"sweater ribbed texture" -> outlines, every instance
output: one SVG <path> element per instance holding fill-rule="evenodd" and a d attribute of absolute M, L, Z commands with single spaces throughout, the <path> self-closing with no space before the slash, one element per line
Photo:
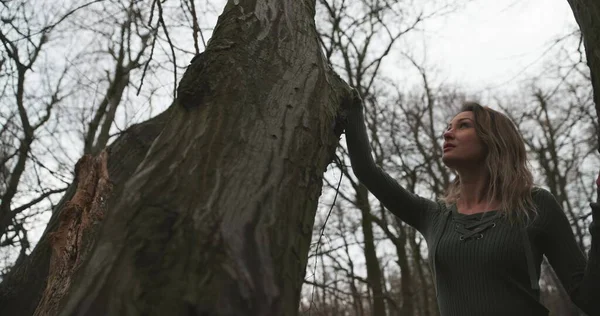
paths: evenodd
<path fill-rule="evenodd" d="M 346 138 L 354 174 L 391 212 L 420 232 L 426 240 L 429 248 L 429 258 L 437 289 L 437 298 L 441 316 L 493 316 L 497 315 L 524 316 L 548 315 L 548 311 L 539 301 L 539 291 L 537 287 L 542 259 L 545 255 L 574 303 L 589 316 L 600 316 L 600 209 L 597 204 L 592 204 L 593 220 L 590 229 L 592 244 L 588 259 L 578 246 L 568 220 L 560 206 L 550 192 L 537 188 L 532 194 L 539 216 L 527 227 L 509 224 L 505 216 L 498 211 L 467 215 L 458 213 L 455 206 L 429 200 L 408 192 L 386 173 L 376 166 L 373 160 L 361 108 L 354 108 L 349 112 Z"/>

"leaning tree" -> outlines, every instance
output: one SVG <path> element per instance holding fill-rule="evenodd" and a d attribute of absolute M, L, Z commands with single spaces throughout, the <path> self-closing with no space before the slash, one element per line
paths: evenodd
<path fill-rule="evenodd" d="M 194 59 L 179 84 L 177 99 L 165 113 L 129 129 L 103 152 L 96 156 L 85 156 L 77 163 L 75 180 L 57 207 L 41 240 L 30 256 L 18 262 L 0 286 L 0 315 L 189 315 L 296 315 L 307 261 L 310 239 L 324 172 L 332 159 L 342 131 L 343 102 L 351 90 L 329 67 L 321 51 L 314 19 L 316 1 L 282 0 L 231 1 L 227 3 L 204 53 Z"/>

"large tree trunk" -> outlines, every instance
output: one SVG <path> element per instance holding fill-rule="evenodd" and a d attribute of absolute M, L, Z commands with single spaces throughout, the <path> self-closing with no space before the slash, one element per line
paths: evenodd
<path fill-rule="evenodd" d="M 100 199 L 104 216 L 96 228 L 88 231 L 84 245 L 93 245 L 88 255 L 71 265 L 68 282 L 46 284 L 45 279 L 54 280 L 56 267 L 48 267 L 59 255 L 77 257 L 84 252 L 69 252 L 57 246 L 55 229 L 69 218 L 58 216 L 69 202 L 58 208 L 43 238 L 30 257 L 18 264 L 0 287 L 0 315 L 31 315 L 35 309 L 69 315 L 296 315 L 317 203 L 321 190 L 322 176 L 334 153 L 341 130 L 339 118 L 341 100 L 348 95 L 348 88 L 328 67 L 321 53 L 314 23 L 315 1 L 281 0 L 231 0 L 226 6 L 205 52 L 189 68 L 180 84 L 180 97 L 160 123 L 145 125 L 152 135 L 140 134 L 147 139 L 157 135 L 149 149 L 141 150 L 143 159 L 128 151 L 127 145 L 121 138 L 111 147 L 126 146 L 108 153 L 108 175 L 113 184 L 112 192 L 106 201 Z M 62 201 L 69 201 L 76 188 L 72 188 Z"/>
<path fill-rule="evenodd" d="M 594 100 L 596 108 L 596 113 L 600 118 L 600 2 L 596 0 L 568 0 L 583 36 L 583 41 L 585 46 L 587 62 L 591 72 L 591 76 L 594 94 Z M 600 129 L 596 132 L 599 133 L 598 138 L 600 141 Z M 599 150 L 600 153 L 600 145 Z"/>

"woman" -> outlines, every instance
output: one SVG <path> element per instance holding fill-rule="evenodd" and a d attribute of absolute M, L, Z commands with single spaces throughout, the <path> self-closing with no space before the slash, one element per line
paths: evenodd
<path fill-rule="evenodd" d="M 451 121 L 444 133 L 443 163 L 457 174 L 442 200 L 435 202 L 409 192 L 374 164 L 364 122 L 362 101 L 356 95 L 349 110 L 346 138 L 353 170 L 357 178 L 396 216 L 419 231 L 428 243 L 430 264 L 434 275 L 438 304 L 442 316 L 548 315 L 548 311 L 539 301 L 539 279 L 542 256 L 546 256 L 574 303 L 590 316 L 600 316 L 600 207 L 592 202 L 593 222 L 590 227 L 592 245 L 588 261 L 577 245 L 568 220 L 553 195 L 544 189 L 534 188 L 531 172 L 528 170 L 524 143 L 514 124 L 505 115 L 474 103 L 468 103 Z"/>

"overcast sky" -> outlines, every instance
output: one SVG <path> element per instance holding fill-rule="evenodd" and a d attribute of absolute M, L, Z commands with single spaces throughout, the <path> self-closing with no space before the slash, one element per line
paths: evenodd
<path fill-rule="evenodd" d="M 487 87 L 493 87 L 500 90 L 509 88 L 528 71 L 533 71 L 543 63 L 542 55 L 555 39 L 572 31 L 576 25 L 572 12 L 566 0 L 476 0 L 463 10 L 426 25 L 427 60 L 436 66 L 441 76 L 451 82 L 456 82 L 465 87 L 476 89 L 483 89 Z"/>
<path fill-rule="evenodd" d="M 416 59 L 426 60 L 427 66 L 435 68 L 437 79 L 448 83 L 457 84 L 471 91 L 486 91 L 492 93 L 500 93 L 514 88 L 529 74 L 535 74 L 550 55 L 543 56 L 547 49 L 556 38 L 561 37 L 574 30 L 577 26 L 567 0 L 472 0 L 468 5 L 444 17 L 438 17 L 421 25 L 424 33 L 408 35 L 410 42 L 397 45 L 386 61 L 388 71 L 395 71 L 395 74 L 385 74 L 396 79 L 401 85 L 406 79 L 419 81 L 417 73 L 409 74 L 394 69 L 394 64 L 401 60 L 400 51 L 404 50 L 400 45 L 420 45 L 425 47 L 426 52 L 417 53 Z M 216 21 L 216 15 L 203 22 L 212 27 Z M 219 5 L 215 5 L 215 10 L 220 14 L 225 1 L 221 1 Z"/>

